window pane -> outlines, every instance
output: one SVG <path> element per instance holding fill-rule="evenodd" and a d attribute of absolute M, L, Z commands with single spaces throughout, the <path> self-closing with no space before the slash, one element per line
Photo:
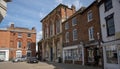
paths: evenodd
<path fill-rule="evenodd" d="M 28 37 L 31 37 L 31 35 L 32 34 L 28 33 Z"/>
<path fill-rule="evenodd" d="M 117 65 L 118 61 L 117 52 L 116 46 L 106 46 L 106 53 L 107 63 L 116 63 Z"/>
<path fill-rule="evenodd" d="M 66 30 L 69 29 L 69 24 L 67 23 L 69 22 L 65 23 L 65 28 Z"/>
<path fill-rule="evenodd" d="M 77 30 L 75 30 L 77 29 L 73 30 L 73 40 L 76 40 L 78 36 L 77 34 Z"/>
<path fill-rule="evenodd" d="M 57 21 L 56 24 L 56 33 L 59 33 L 60 31 L 60 21 Z"/>
<path fill-rule="evenodd" d="M 18 37 L 22 37 L 22 34 L 20 33 L 18 33 Z"/>
<path fill-rule="evenodd" d="M 112 14 L 108 16 L 107 15 L 106 20 L 107 28 L 108 36 L 114 35 L 115 34 L 115 30 L 114 21 L 113 14 Z"/>
<path fill-rule="evenodd" d="M 105 5 L 105 10 L 107 11 L 112 8 L 112 0 L 106 0 Z"/>
<path fill-rule="evenodd" d="M 77 21 L 75 17 L 72 19 L 72 26 L 75 26 L 77 23 Z"/>
<path fill-rule="evenodd" d="M 66 35 L 66 42 L 69 42 L 69 32 L 67 32 Z"/>
<path fill-rule="evenodd" d="M 90 10 L 87 15 L 88 17 L 88 22 L 92 20 L 93 19 L 93 15 L 91 10 Z"/>

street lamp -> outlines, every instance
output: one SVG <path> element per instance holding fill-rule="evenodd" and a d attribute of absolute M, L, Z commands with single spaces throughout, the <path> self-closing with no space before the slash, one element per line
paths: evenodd
<path fill-rule="evenodd" d="M 102 48 L 101 45 L 100 37 L 100 33 L 98 31 L 97 36 L 98 40 L 98 44 L 99 48 L 98 46 L 99 50 L 99 57 L 100 55 L 99 61 L 99 65 L 102 66 L 103 69 L 104 69 L 103 60 L 103 50 L 100 48 Z"/>

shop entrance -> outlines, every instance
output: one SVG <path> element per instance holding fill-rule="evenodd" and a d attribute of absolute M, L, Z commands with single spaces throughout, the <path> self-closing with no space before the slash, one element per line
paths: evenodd
<path fill-rule="evenodd" d="M 89 65 L 98 66 L 99 62 L 99 57 L 100 59 L 99 53 L 99 49 L 97 48 L 91 47 L 87 47 L 89 48 L 85 48 L 87 49 L 87 53 L 86 54 L 87 58 L 85 59 L 87 59 L 87 63 L 85 64 Z"/>

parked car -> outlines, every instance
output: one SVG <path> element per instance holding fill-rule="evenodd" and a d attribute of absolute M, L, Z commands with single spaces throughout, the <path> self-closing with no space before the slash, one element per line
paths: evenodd
<path fill-rule="evenodd" d="M 0 62 L 3 62 L 5 60 L 1 59 L 0 58 Z"/>
<path fill-rule="evenodd" d="M 18 57 L 20 58 L 16 58 L 11 61 L 13 62 L 21 62 L 26 61 L 26 57 Z"/>
<path fill-rule="evenodd" d="M 11 61 L 14 62 L 20 62 L 21 60 L 21 58 L 15 58 Z"/>
<path fill-rule="evenodd" d="M 35 57 L 31 57 L 27 59 L 27 63 L 38 63 L 38 59 Z"/>

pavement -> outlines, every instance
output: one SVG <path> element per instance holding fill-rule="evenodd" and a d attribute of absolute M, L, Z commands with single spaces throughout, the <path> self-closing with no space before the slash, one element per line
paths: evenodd
<path fill-rule="evenodd" d="M 75 64 L 70 64 L 58 63 L 48 62 L 48 64 L 51 64 L 55 66 L 60 69 L 103 69 L 101 67 L 93 66 L 86 66 Z"/>
<path fill-rule="evenodd" d="M 37 64 L 29 64 L 25 62 L 20 62 L 16 63 L 10 62 L 0 62 L 0 69 L 103 69 L 99 67 L 85 66 L 80 65 L 70 64 L 59 63 L 49 62 L 40 62 Z"/>

